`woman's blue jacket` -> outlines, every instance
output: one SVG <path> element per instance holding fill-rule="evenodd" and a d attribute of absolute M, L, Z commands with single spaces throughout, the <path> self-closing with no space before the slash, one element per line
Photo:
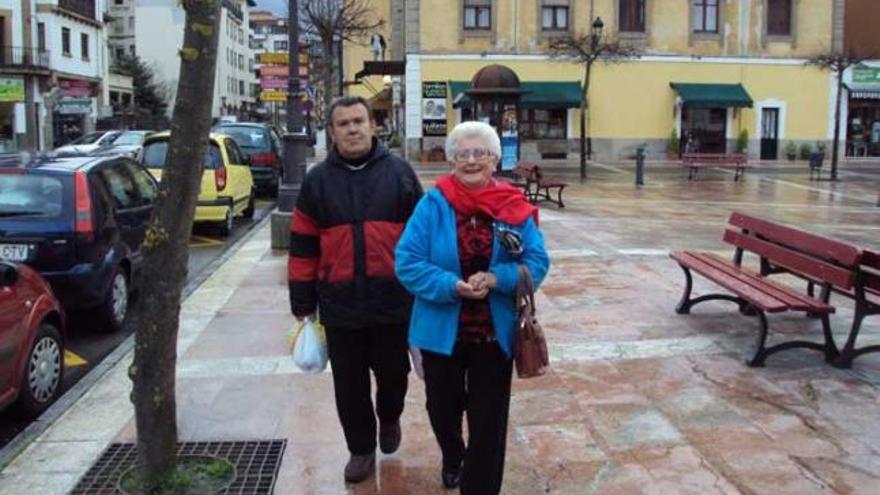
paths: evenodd
<path fill-rule="evenodd" d="M 408 222 L 396 248 L 395 269 L 401 283 L 415 298 L 409 332 L 409 346 L 451 356 L 456 340 L 462 301 L 456 293 L 455 286 L 462 277 L 457 242 L 456 215 L 452 206 L 437 189 L 431 189 L 420 201 Z M 529 270 L 537 287 L 543 280 L 549 268 L 550 260 L 545 248 L 543 236 L 532 217 L 522 224 L 514 226 L 496 221 L 494 225 L 493 246 L 489 269 L 497 278 L 497 285 L 488 295 L 494 331 L 499 344 L 508 356 L 512 355 L 515 320 L 515 294 L 518 277 L 518 265 L 523 262 Z M 523 252 L 520 257 L 513 257 L 498 242 L 497 228 L 506 228 L 518 231 L 522 235 Z"/>

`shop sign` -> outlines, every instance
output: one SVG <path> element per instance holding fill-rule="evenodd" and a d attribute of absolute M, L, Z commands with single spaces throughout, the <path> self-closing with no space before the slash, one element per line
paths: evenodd
<path fill-rule="evenodd" d="M 854 69 L 853 76 L 853 83 L 880 83 L 880 67 L 863 67 Z"/>
<path fill-rule="evenodd" d="M 63 79 L 59 81 L 59 92 L 62 97 L 81 98 L 87 98 L 93 96 L 92 85 L 89 81 Z"/>
<path fill-rule="evenodd" d="M 259 68 L 260 75 L 263 77 L 288 77 L 289 71 L 287 66 L 268 66 Z"/>
<path fill-rule="evenodd" d="M 269 64 L 288 65 L 288 53 L 284 52 L 271 52 L 269 53 L 265 53 L 259 54 L 259 62 L 262 64 Z"/>
<path fill-rule="evenodd" d="M 289 81 L 288 78 L 267 78 L 263 77 L 260 81 L 262 89 L 267 90 L 283 89 L 287 89 Z"/>
<path fill-rule="evenodd" d="M 23 78 L 11 77 L 0 78 L 0 102 L 21 102 L 25 100 L 25 87 Z"/>
<path fill-rule="evenodd" d="M 501 166 L 502 170 L 515 170 L 518 159 L 518 125 L 516 105 L 504 105 L 504 110 L 502 114 L 501 131 L 501 145 L 502 149 Z"/>
<path fill-rule="evenodd" d="M 260 96 L 260 100 L 264 102 L 286 102 L 287 98 L 287 91 L 272 90 L 274 91 L 261 91 Z"/>
<path fill-rule="evenodd" d="M 423 131 L 423 136 L 446 136 L 447 132 L 447 83 L 442 81 L 426 81 L 422 83 L 422 109 Z"/>
<path fill-rule="evenodd" d="M 78 114 L 87 114 L 91 113 L 92 98 L 62 98 L 57 101 L 55 109 L 58 113 L 63 115 Z"/>

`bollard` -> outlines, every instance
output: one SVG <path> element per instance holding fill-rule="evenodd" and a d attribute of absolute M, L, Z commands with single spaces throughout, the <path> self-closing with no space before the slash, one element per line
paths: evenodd
<path fill-rule="evenodd" d="M 644 185 L 644 171 L 645 153 L 645 149 L 642 145 L 637 149 L 636 162 L 636 185 L 640 186 Z"/>

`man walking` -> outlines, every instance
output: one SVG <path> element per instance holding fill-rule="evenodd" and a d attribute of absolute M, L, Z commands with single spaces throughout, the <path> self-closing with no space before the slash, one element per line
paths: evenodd
<path fill-rule="evenodd" d="M 326 159 L 309 171 L 303 183 L 292 218 L 290 251 L 288 267 L 291 309 L 298 320 L 320 311 L 320 320 L 325 327 L 333 377 L 337 410 L 351 456 L 344 473 L 346 482 L 364 481 L 374 470 L 378 415 L 379 423 L 379 446 L 383 453 L 396 452 L 401 440 L 400 422 L 408 381 L 407 332 L 412 299 L 395 278 L 394 250 L 405 224 L 424 192 L 409 162 L 392 155 L 374 136 L 374 124 L 367 101 L 359 97 L 344 97 L 337 100 L 329 107 L 327 129 L 334 143 Z M 370 369 L 374 374 L 377 386 L 375 411 L 372 403 Z"/>

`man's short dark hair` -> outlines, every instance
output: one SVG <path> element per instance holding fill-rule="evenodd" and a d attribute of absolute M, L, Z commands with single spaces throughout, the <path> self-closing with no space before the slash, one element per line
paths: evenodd
<path fill-rule="evenodd" d="M 326 127 L 332 127 L 333 123 L 333 115 L 336 108 L 341 107 L 351 107 L 359 104 L 364 106 L 367 110 L 368 118 L 372 119 L 372 110 L 369 103 L 365 98 L 358 96 L 347 96 L 343 97 L 339 97 L 332 102 L 328 110 L 326 117 Z"/>

